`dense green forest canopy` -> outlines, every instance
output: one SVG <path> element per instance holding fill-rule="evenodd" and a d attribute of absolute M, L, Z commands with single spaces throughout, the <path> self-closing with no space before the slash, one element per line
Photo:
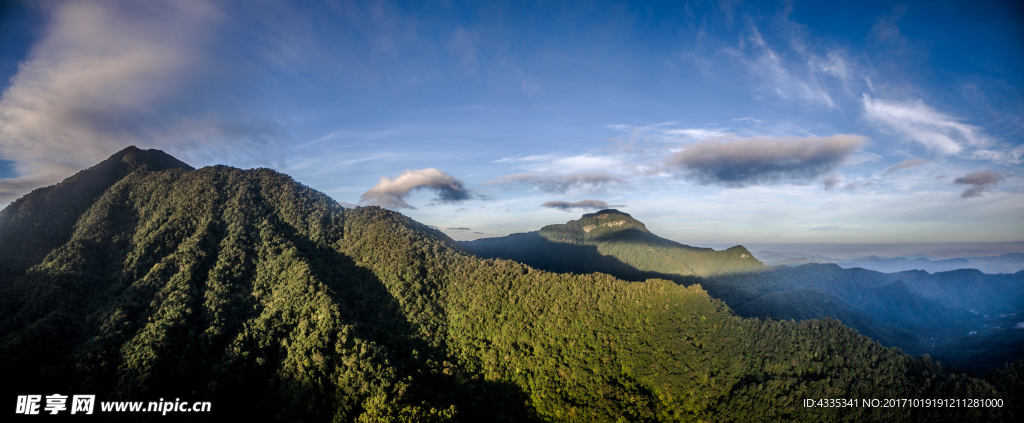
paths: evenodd
<path fill-rule="evenodd" d="M 663 278 L 631 283 L 603 273 L 557 274 L 508 260 L 478 258 L 441 233 L 399 214 L 375 207 L 345 209 L 326 196 L 270 169 L 243 170 L 221 166 L 193 170 L 161 152 L 130 148 L 56 186 L 35 191 L 0 211 L 0 378 L 6 399 L 29 393 L 96 394 L 99 400 L 147 400 L 176 396 L 213 402 L 212 420 L 247 417 L 258 420 L 339 421 L 1014 421 L 1022 416 L 1022 364 L 1010 365 L 986 378 L 970 377 L 881 345 L 832 319 L 796 322 L 741 318 L 699 285 L 684 286 Z M 916 398 L 1000 399 L 1003 408 L 807 408 L 804 399 L 859 399 Z M 739 249 L 715 254 L 718 274 L 758 263 Z M 608 229 L 630 227 L 639 238 L 646 230 L 627 222 Z M 45 239 L 28 241 L 32 233 L 45 234 Z"/>
<path fill-rule="evenodd" d="M 928 354 L 947 363 L 983 373 L 1024 357 L 1024 331 L 1012 329 L 1017 322 L 1011 316 L 1024 313 L 1024 273 L 989 275 L 970 269 L 933 273 L 910 271 L 889 274 L 857 268 L 845 269 L 833 264 L 809 264 L 797 267 L 778 266 L 770 268 L 753 258 L 744 247 L 738 246 L 722 251 L 693 247 L 659 237 L 648 230 L 644 224 L 617 210 L 603 210 L 566 223 L 546 226 L 538 231 L 459 243 L 467 250 L 481 257 L 511 259 L 546 271 L 581 273 L 603 272 L 628 281 L 642 281 L 652 278 L 668 279 L 682 285 L 700 284 L 714 298 L 722 300 L 740 316 L 792 320 L 834 318 L 887 346 L 895 346 L 915 355 Z"/>

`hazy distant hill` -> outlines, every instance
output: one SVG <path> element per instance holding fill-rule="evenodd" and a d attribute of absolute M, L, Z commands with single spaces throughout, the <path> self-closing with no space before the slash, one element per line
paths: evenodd
<path fill-rule="evenodd" d="M 697 286 L 685 287 L 666 281 L 627 282 L 602 274 L 570 275 L 545 272 L 513 261 L 480 259 L 466 253 L 445 235 L 399 214 L 374 207 L 346 210 L 328 197 L 270 169 L 242 170 L 221 166 L 192 170 L 184 166 L 161 166 L 168 155 L 129 149 L 57 186 L 28 195 L 0 213 L 0 261 L 21 265 L 4 268 L 0 295 L 0 391 L 5 398 L 28 394 L 96 394 L 98 400 L 154 401 L 162 396 L 213 402 L 214 415 L 189 414 L 189 420 L 380 421 L 934 421 L 1015 421 L 1022 409 L 1021 363 L 983 379 L 951 373 L 936 364 L 885 348 L 833 320 L 809 320 L 797 323 L 740 318 Z M 804 408 L 805 398 L 1002 398 L 1004 408 Z M 719 275 L 760 264 L 740 249 L 708 255 L 708 268 Z M 81 181 L 103 181 L 90 195 L 77 196 Z M 46 233 L 48 239 L 18 248 L 31 233 Z M 107 165 L 133 161 L 142 165 L 110 173 Z M 52 227 L 40 228 L 54 215 L 65 216 Z M 164 419 L 136 414 L 131 419 Z"/>
<path fill-rule="evenodd" d="M 834 263 L 844 268 L 862 268 L 887 273 L 915 270 L 922 270 L 930 273 L 943 272 L 964 269 L 977 269 L 986 274 L 1014 273 L 1024 270 L 1024 253 L 1008 253 L 997 256 L 981 257 L 969 257 L 946 259 L 936 259 L 919 255 L 911 255 L 900 257 L 887 258 L 872 256 L 846 260 L 836 259 L 818 255 L 799 253 L 789 253 L 769 251 L 759 251 L 753 254 L 768 266 L 784 265 L 795 266 L 812 263 Z"/>
<path fill-rule="evenodd" d="M 762 250 L 753 253 L 756 258 L 768 266 L 775 266 L 779 265 L 796 266 L 812 263 L 834 263 L 840 260 L 829 257 L 819 255 L 790 252 L 782 252 Z"/>

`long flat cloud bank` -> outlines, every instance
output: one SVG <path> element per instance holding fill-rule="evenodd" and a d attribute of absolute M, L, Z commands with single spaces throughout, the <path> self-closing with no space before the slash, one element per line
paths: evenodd
<path fill-rule="evenodd" d="M 866 144 L 866 138 L 854 135 L 839 134 L 830 137 L 776 138 L 759 137 L 734 140 L 726 139 L 712 139 L 693 143 L 671 156 L 666 164 L 669 170 L 679 173 L 701 185 L 715 184 L 736 187 L 761 184 L 805 183 L 840 166 L 855 152 Z"/>
<path fill-rule="evenodd" d="M 381 177 L 380 182 L 361 195 L 361 203 L 393 208 L 414 208 L 403 199 L 414 191 L 425 189 L 433 192 L 437 195 L 434 200 L 441 203 L 455 203 L 471 199 L 474 195 L 464 186 L 464 182 L 435 168 L 418 170 L 407 170 L 395 178 Z"/>
<path fill-rule="evenodd" d="M 612 205 L 600 200 L 584 200 L 575 202 L 555 201 L 551 201 L 541 204 L 542 207 L 554 208 L 565 211 L 570 211 L 573 209 L 604 209 L 616 207 L 627 207 L 624 205 Z"/>

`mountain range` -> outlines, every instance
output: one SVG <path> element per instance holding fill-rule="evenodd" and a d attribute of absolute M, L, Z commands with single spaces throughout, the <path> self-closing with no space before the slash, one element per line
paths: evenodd
<path fill-rule="evenodd" d="M 988 275 L 976 270 L 960 270 L 930 274 L 923 271 L 884 273 L 858 268 L 843 268 L 836 264 L 807 264 L 795 267 L 783 266 L 767 267 L 740 245 L 722 251 L 688 246 L 653 235 L 641 222 L 617 210 L 608 209 L 562 224 L 548 225 L 535 232 L 463 242 L 463 248 L 481 257 L 511 259 L 548 271 L 582 273 L 603 272 L 625 280 L 640 281 L 653 277 L 672 280 L 681 285 L 699 283 L 712 297 L 721 299 L 740 316 L 792 320 L 834 318 L 887 346 L 895 346 L 916 355 L 928 353 L 946 363 L 981 371 L 1024 357 L 1024 332 L 997 320 L 1019 313 L 1024 317 L 1024 273 Z M 970 348 L 970 353 L 958 346 L 979 335 L 998 338 L 1000 347 L 979 353 L 978 348 Z"/>
<path fill-rule="evenodd" d="M 834 263 L 844 268 L 853 268 L 857 267 L 887 273 L 915 270 L 922 270 L 930 273 L 941 272 L 963 269 L 976 269 L 986 274 L 1014 273 L 1024 270 L 1024 253 L 1007 253 L 996 256 L 976 257 L 964 257 L 945 259 L 939 259 L 917 254 L 898 257 L 887 257 L 869 256 L 842 260 L 814 254 L 778 252 L 761 250 L 754 253 L 761 261 L 770 266 L 780 265 L 795 266 L 811 263 Z"/>
<path fill-rule="evenodd" d="M 98 400 L 154 401 L 163 397 L 212 402 L 213 414 L 189 414 L 189 421 L 237 419 L 308 421 L 1012 421 L 1024 415 L 1024 362 L 1009 364 L 984 376 L 971 376 L 884 346 L 831 318 L 790 321 L 741 317 L 726 304 L 751 290 L 729 282 L 742 280 L 772 287 L 788 280 L 738 247 L 723 251 L 687 248 L 662 241 L 624 213 L 597 213 L 567 227 L 517 239 L 556 255 L 548 264 L 570 259 L 646 280 L 623 280 L 610 273 L 556 273 L 516 261 L 472 255 L 473 249 L 398 213 L 375 207 L 345 208 L 327 196 L 274 171 L 217 166 L 195 169 L 160 151 L 130 147 L 56 185 L 35 190 L 0 211 L 0 390 L 10 401 L 22 394 L 95 394 Z M 915 407 L 805 407 L 805 399 L 949 398 L 1001 400 L 1003 407 L 939 408 Z M 912 292 L 913 283 L 880 287 L 888 294 Z M 967 281 L 943 293 L 978 292 Z M 161 416 L 135 413 L 116 417 L 159 421 Z M 924 277 L 915 283 L 942 283 Z M 609 254 L 619 262 L 601 263 Z"/>

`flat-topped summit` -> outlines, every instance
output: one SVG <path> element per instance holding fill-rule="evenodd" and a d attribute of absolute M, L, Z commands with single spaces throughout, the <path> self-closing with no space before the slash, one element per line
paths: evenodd
<path fill-rule="evenodd" d="M 650 232 L 644 224 L 630 215 L 614 209 L 607 209 L 582 215 L 579 219 L 543 227 L 538 231 L 499 238 L 481 239 L 462 243 L 464 248 L 482 257 L 513 259 L 549 271 L 582 273 L 597 272 L 608 273 L 627 280 L 642 280 L 653 277 L 672 278 L 704 277 L 736 273 L 764 271 L 768 269 L 741 245 L 723 251 L 689 246 L 660 237 Z"/>

